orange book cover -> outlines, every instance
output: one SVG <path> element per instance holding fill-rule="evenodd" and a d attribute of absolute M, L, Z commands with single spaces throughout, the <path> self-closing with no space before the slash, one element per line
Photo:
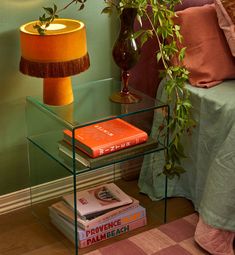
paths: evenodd
<path fill-rule="evenodd" d="M 119 118 L 114 119 L 102 122 L 79 128 L 75 130 L 75 146 L 79 149 L 86 153 L 93 158 L 101 156 L 107 154 L 139 144 L 147 141 L 148 137 L 146 132 L 123 120 Z M 72 140 L 72 132 L 66 129 L 64 132 L 64 140 L 71 144 Z"/>

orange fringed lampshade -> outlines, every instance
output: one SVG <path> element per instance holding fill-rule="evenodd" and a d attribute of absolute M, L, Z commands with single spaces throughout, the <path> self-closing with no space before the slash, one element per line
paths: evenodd
<path fill-rule="evenodd" d="M 73 102 L 73 94 L 70 76 L 77 74 L 88 69 L 90 64 L 87 50 L 85 25 L 81 21 L 68 19 L 55 19 L 48 28 L 45 35 L 39 35 L 37 31 L 33 27 L 38 21 L 34 21 L 26 24 L 20 27 L 21 52 L 20 71 L 24 74 L 36 77 L 44 78 L 43 85 L 43 98 L 45 104 L 54 105 L 66 105 Z"/>

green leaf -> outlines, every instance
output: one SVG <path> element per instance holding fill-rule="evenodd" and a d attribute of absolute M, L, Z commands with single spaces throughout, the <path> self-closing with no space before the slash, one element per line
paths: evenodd
<path fill-rule="evenodd" d="M 174 167 L 177 173 L 180 174 L 181 174 L 185 172 L 185 169 L 181 166 L 176 166 Z"/>
<path fill-rule="evenodd" d="M 157 62 L 159 62 L 162 57 L 161 51 L 160 50 L 157 54 Z"/>
<path fill-rule="evenodd" d="M 192 107 L 192 105 L 190 101 L 188 100 L 190 99 L 188 99 L 184 101 L 183 104 L 185 107 L 190 108 Z"/>
<path fill-rule="evenodd" d="M 174 27 L 175 31 L 180 31 L 180 26 L 179 25 L 175 25 Z"/>
<path fill-rule="evenodd" d="M 53 13 L 57 13 L 56 12 L 58 8 L 56 7 L 58 6 L 54 4 L 53 7 Z"/>
<path fill-rule="evenodd" d="M 37 24 L 33 26 L 38 32 L 40 35 L 45 35 L 45 29 L 42 29 L 41 26 L 40 26 Z"/>
<path fill-rule="evenodd" d="M 103 14 L 110 14 L 112 12 L 112 8 L 109 6 L 105 7 L 101 12 Z"/>
<path fill-rule="evenodd" d="M 141 39 L 141 47 L 142 47 L 144 43 L 148 40 L 148 35 L 145 31 L 141 36 L 140 41 Z"/>
<path fill-rule="evenodd" d="M 185 57 L 186 47 L 184 47 L 180 50 L 179 55 L 179 61 L 183 61 L 184 57 Z"/>
<path fill-rule="evenodd" d="M 48 17 L 43 20 L 46 22 L 48 22 L 53 21 L 53 18 L 49 17 Z"/>
<path fill-rule="evenodd" d="M 138 22 L 139 22 L 139 23 L 142 28 L 143 23 L 142 25 L 142 19 L 140 14 L 139 16 L 139 12 L 136 17 Z"/>
<path fill-rule="evenodd" d="M 84 9 L 85 5 L 83 4 L 81 4 L 78 10 L 79 10 L 79 11 Z"/>
<path fill-rule="evenodd" d="M 50 7 L 43 7 L 43 8 L 48 15 L 53 15 L 53 13 L 54 13 L 52 8 Z"/>
<path fill-rule="evenodd" d="M 145 30 L 141 29 L 139 30 L 133 34 L 133 38 L 135 39 L 142 35 L 144 32 L 145 34 Z"/>
<path fill-rule="evenodd" d="M 152 39 L 153 35 L 153 31 L 150 29 L 146 30 L 146 31 L 148 35 L 148 37 L 151 37 Z"/>
<path fill-rule="evenodd" d="M 172 166 L 172 165 L 168 163 L 168 164 L 165 165 L 166 170 L 170 170 Z"/>
<path fill-rule="evenodd" d="M 183 158 L 187 158 L 187 157 L 184 152 L 184 148 L 182 144 L 180 143 L 179 142 L 178 147 L 177 153 Z"/>

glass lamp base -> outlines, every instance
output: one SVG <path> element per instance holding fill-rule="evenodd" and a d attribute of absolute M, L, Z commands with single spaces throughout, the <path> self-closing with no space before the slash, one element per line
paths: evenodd
<path fill-rule="evenodd" d="M 130 92 L 126 93 L 122 92 L 118 92 L 114 93 L 114 94 L 110 96 L 110 100 L 116 103 L 125 104 L 132 104 L 140 102 L 142 98 L 139 96 L 135 94 Z"/>

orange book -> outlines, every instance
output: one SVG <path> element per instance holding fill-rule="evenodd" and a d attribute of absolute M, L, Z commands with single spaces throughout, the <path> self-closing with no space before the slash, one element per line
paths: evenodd
<path fill-rule="evenodd" d="M 102 122 L 79 128 L 75 130 L 75 146 L 93 158 L 101 156 L 107 154 L 139 144 L 147 141 L 148 137 L 147 133 L 131 124 L 119 118 L 114 119 Z M 72 142 L 72 132 L 66 129 L 64 132 L 64 140 L 71 144 Z"/>

